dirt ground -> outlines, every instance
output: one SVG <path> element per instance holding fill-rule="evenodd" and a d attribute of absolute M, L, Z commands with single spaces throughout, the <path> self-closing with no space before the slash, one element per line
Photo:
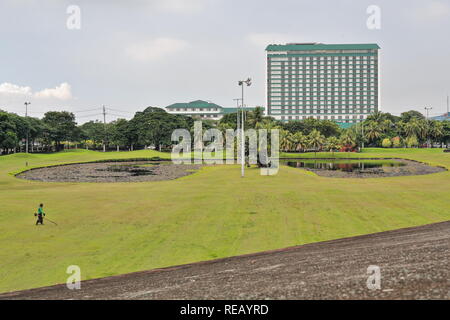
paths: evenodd
<path fill-rule="evenodd" d="M 81 282 L 81 290 L 68 290 L 65 285 L 60 285 L 0 295 L 0 299 L 450 299 L 450 221 L 441 223 L 305 245 L 278 250 L 191 264 L 163 269 L 153 270 Z M 367 288 L 368 268 L 371 264 L 379 267 L 381 276 L 381 289 L 371 290 Z"/>
<path fill-rule="evenodd" d="M 170 180 L 182 177 L 191 174 L 200 168 L 200 165 L 186 165 L 182 164 L 178 165 L 168 162 L 133 161 L 135 162 L 113 162 L 91 163 L 75 164 L 38 168 L 24 172 L 16 176 L 19 178 L 47 182 L 136 182 L 153 181 Z"/>

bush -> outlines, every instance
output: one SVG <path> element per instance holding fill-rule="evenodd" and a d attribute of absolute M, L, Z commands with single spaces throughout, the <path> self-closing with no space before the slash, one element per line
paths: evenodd
<path fill-rule="evenodd" d="M 397 136 L 397 137 L 392 138 L 392 145 L 394 148 L 398 148 L 402 147 L 401 140 L 401 138 Z"/>
<path fill-rule="evenodd" d="M 382 143 L 382 147 L 385 148 L 390 148 L 392 145 L 391 140 L 387 138 L 386 138 L 384 139 L 383 139 Z"/>
<path fill-rule="evenodd" d="M 408 148 L 418 147 L 419 143 L 416 137 L 414 136 L 410 137 L 409 136 L 406 140 L 406 144 Z"/>
<path fill-rule="evenodd" d="M 346 146 L 342 146 L 339 150 L 339 152 L 355 152 L 357 151 L 357 147 L 356 146 L 348 145 L 344 145 Z"/>

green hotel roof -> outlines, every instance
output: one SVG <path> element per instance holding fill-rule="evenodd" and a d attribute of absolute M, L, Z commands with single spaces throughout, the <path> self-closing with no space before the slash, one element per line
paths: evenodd
<path fill-rule="evenodd" d="M 177 108 L 188 108 L 207 109 L 213 109 L 215 108 L 222 109 L 222 107 L 216 104 L 208 102 L 201 100 L 197 100 L 187 103 L 175 103 L 168 106 L 166 108 L 170 109 Z"/>
<path fill-rule="evenodd" d="M 311 43 L 300 44 L 302 43 L 295 44 L 293 43 L 291 44 L 286 44 L 282 45 L 278 44 L 271 44 L 267 46 L 266 51 L 300 51 L 323 50 L 362 50 L 377 49 L 381 49 L 378 45 L 373 43 L 371 44 L 333 44 Z"/>
<path fill-rule="evenodd" d="M 347 129 L 353 126 L 356 123 L 349 123 L 341 122 L 337 122 L 337 124 L 338 124 L 340 128 L 345 129 Z"/>
<path fill-rule="evenodd" d="M 236 108 L 223 108 L 222 111 L 223 115 L 224 114 L 236 113 L 238 109 Z M 260 106 L 255 106 L 257 107 L 246 107 L 245 110 L 250 111 L 254 110 L 255 109 Z M 259 107 L 262 108 L 264 111 L 264 108 L 263 107 Z"/>

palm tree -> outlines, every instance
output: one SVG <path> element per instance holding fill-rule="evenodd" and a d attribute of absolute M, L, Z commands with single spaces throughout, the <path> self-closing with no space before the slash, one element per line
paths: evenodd
<path fill-rule="evenodd" d="M 280 149 L 283 151 L 289 151 L 291 142 L 289 135 L 292 134 L 288 131 L 283 129 L 280 129 Z"/>
<path fill-rule="evenodd" d="M 365 128 L 365 138 L 367 138 L 369 142 L 374 142 L 378 140 L 382 135 L 384 130 L 380 124 L 374 121 L 369 121 L 368 125 Z"/>
<path fill-rule="evenodd" d="M 287 146 L 289 146 L 289 150 L 291 151 L 295 151 L 296 149 L 295 134 L 291 133 L 288 136 L 289 145 Z"/>
<path fill-rule="evenodd" d="M 249 112 L 248 117 L 248 121 L 249 125 L 253 128 L 257 128 L 256 127 L 259 123 L 263 122 L 264 117 L 264 113 L 263 108 L 259 107 L 256 107 L 253 111 Z"/>
<path fill-rule="evenodd" d="M 280 127 L 275 121 L 268 117 L 266 117 L 256 124 L 255 129 L 265 129 L 269 131 L 272 129 L 281 129 Z"/>
<path fill-rule="evenodd" d="M 295 151 L 303 151 L 307 146 L 307 137 L 300 132 L 296 132 L 292 137 L 294 148 Z"/>
<path fill-rule="evenodd" d="M 354 148 L 356 145 L 356 138 L 352 132 L 348 130 L 342 134 L 340 141 L 343 146 L 348 147 Z"/>
<path fill-rule="evenodd" d="M 418 120 L 420 119 L 413 118 L 413 119 L 406 123 L 404 126 L 405 133 L 407 138 L 414 137 L 422 139 L 426 136 L 426 126 L 423 120 Z"/>
<path fill-rule="evenodd" d="M 389 131 L 393 126 L 394 125 L 392 121 L 388 119 L 385 119 L 380 122 L 381 130 L 385 133 Z"/>
<path fill-rule="evenodd" d="M 308 146 L 314 149 L 315 155 L 316 157 L 317 150 L 322 148 L 324 144 L 325 138 L 318 130 L 314 129 L 308 136 Z"/>
<path fill-rule="evenodd" d="M 281 129 L 280 132 L 280 149 L 283 151 L 292 151 L 295 149 L 294 145 L 295 147 L 294 139 L 295 141 L 294 135 L 288 131 L 283 129 Z"/>
<path fill-rule="evenodd" d="M 332 153 L 333 158 L 334 156 L 334 152 L 335 150 L 340 148 L 341 147 L 339 143 L 339 141 L 336 137 L 332 136 L 333 137 L 329 137 L 326 142 L 326 149 L 331 151 Z"/>
<path fill-rule="evenodd" d="M 444 126 L 442 122 L 436 121 L 429 121 L 428 124 L 428 136 L 435 142 L 439 142 L 442 137 L 443 137 L 444 133 Z"/>
<path fill-rule="evenodd" d="M 383 121 L 384 119 L 384 117 L 383 112 L 382 112 L 378 110 L 374 112 L 367 117 L 367 121 L 371 121 L 379 123 Z"/>

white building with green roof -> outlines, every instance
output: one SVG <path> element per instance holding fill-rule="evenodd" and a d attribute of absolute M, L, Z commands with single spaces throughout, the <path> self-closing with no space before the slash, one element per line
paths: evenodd
<path fill-rule="evenodd" d="M 201 100 L 198 100 L 187 103 L 174 103 L 164 108 L 168 113 L 184 115 L 202 119 L 218 120 L 222 118 L 226 114 L 233 113 L 237 113 L 237 108 L 229 107 L 223 107 L 218 105 L 214 103 Z M 255 107 L 246 107 L 246 110 L 251 110 L 255 109 Z"/>
<path fill-rule="evenodd" d="M 311 117 L 318 119 L 335 121 L 345 127 L 363 120 L 372 113 L 378 110 L 380 98 L 379 83 L 379 51 L 380 47 L 376 44 L 331 44 L 309 43 L 294 43 L 281 45 L 270 45 L 266 48 L 267 58 L 266 114 L 282 121 L 297 120 L 303 120 Z"/>

